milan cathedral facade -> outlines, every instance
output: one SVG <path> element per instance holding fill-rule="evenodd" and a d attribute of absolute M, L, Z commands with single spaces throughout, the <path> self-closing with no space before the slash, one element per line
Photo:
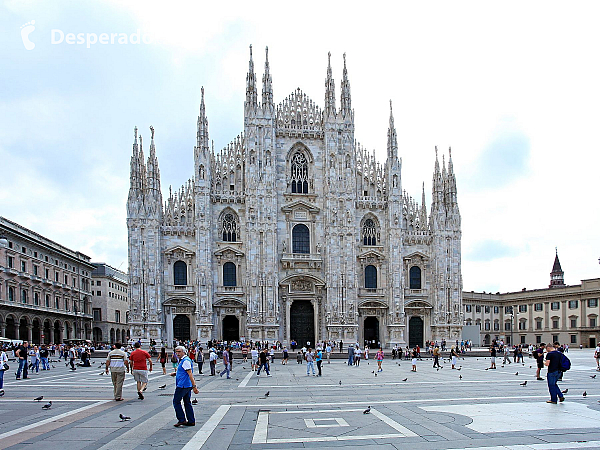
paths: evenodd
<path fill-rule="evenodd" d="M 323 109 L 298 89 L 275 105 L 267 51 L 260 102 L 251 49 L 244 107 L 244 130 L 218 153 L 210 143 L 203 89 L 198 119 L 193 176 L 163 203 L 153 127 L 147 161 L 144 156 L 141 134 L 135 129 L 127 210 L 131 337 L 171 342 L 175 339 L 270 340 L 289 344 L 293 340 L 303 345 L 329 339 L 385 347 L 424 344 L 425 340 L 460 339 L 463 320 L 461 261 L 461 221 L 451 155 L 440 169 L 436 150 L 430 212 L 426 210 L 424 186 L 420 204 L 402 191 L 401 165 L 391 105 L 385 163 L 381 164 L 355 140 L 354 114 L 345 58 L 338 107 L 330 61 L 327 68 Z"/>

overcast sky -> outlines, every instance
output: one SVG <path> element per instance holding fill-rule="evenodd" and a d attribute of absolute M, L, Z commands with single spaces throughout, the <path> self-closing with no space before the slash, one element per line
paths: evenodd
<path fill-rule="evenodd" d="M 68 247 L 126 271 L 127 265 L 126 207 L 133 128 L 137 125 L 149 146 L 149 125 L 154 125 L 164 198 L 170 185 L 177 188 L 193 175 L 193 154 L 201 86 L 205 87 L 210 136 L 219 150 L 243 130 L 243 108 L 249 44 L 253 44 L 257 77 L 260 81 L 264 65 L 264 47 L 268 45 L 275 100 L 277 104 L 298 87 L 323 107 L 327 54 L 330 50 L 338 104 L 344 51 L 351 85 L 357 140 L 385 161 L 390 98 L 393 102 L 400 155 L 403 161 L 402 188 L 420 202 L 423 181 L 429 210 L 436 144 L 442 157 L 451 145 L 462 221 L 462 270 L 465 290 L 501 292 L 547 287 L 557 246 L 567 285 L 600 276 L 599 191 L 600 56 L 599 2 L 419 2 L 361 3 L 358 9 L 350 2 L 242 2 L 60 1 L 4 1 L 0 9 L 0 214 Z M 83 33 L 83 44 L 67 44 L 67 33 Z M 101 33 L 108 33 L 108 44 L 91 43 Z M 138 30 L 148 43 L 132 43 Z M 127 44 L 117 43 L 121 33 L 127 34 Z"/>

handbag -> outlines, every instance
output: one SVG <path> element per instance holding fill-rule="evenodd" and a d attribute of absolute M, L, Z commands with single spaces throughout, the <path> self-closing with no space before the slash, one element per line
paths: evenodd
<path fill-rule="evenodd" d="M 8 371 L 10 367 L 9 366 L 7 363 L 4 363 L 1 369 L 3 371 Z"/>

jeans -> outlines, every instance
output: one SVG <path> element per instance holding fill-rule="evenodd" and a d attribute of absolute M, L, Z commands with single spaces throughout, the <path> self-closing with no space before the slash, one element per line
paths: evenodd
<path fill-rule="evenodd" d="M 261 368 L 263 368 L 264 366 L 265 372 L 268 374 L 266 375 L 270 375 L 268 363 L 264 363 L 264 364 L 261 363 L 258 368 L 257 373 L 258 376 L 260 373 Z"/>
<path fill-rule="evenodd" d="M 349 366 L 353 365 L 354 360 L 354 356 L 353 354 L 349 354 L 348 359 L 348 364 Z"/>
<path fill-rule="evenodd" d="M 199 374 L 202 374 L 203 361 L 197 363 L 198 367 Z"/>
<path fill-rule="evenodd" d="M 313 375 L 315 375 L 314 361 L 307 361 L 307 374 L 308 376 L 311 368 L 312 370 Z"/>
<path fill-rule="evenodd" d="M 28 363 L 27 359 L 19 359 L 19 365 L 18 369 L 16 373 L 16 377 L 19 378 L 21 377 L 21 372 L 23 372 L 23 378 L 27 378 L 28 372 Z"/>
<path fill-rule="evenodd" d="M 32 360 L 31 364 L 32 368 L 32 373 L 35 368 L 36 373 L 39 373 L 39 360 L 37 359 L 33 360 Z"/>
<path fill-rule="evenodd" d="M 173 399 L 173 404 L 178 422 L 182 423 L 187 422 L 191 423 L 195 423 L 195 419 L 192 405 L 190 400 L 192 388 L 190 387 L 186 388 L 176 387 Z M 181 404 L 182 399 L 184 404 L 185 410 L 185 414 Z"/>
<path fill-rule="evenodd" d="M 223 371 L 220 374 L 220 376 L 223 376 L 223 374 L 227 373 L 227 377 L 229 380 L 230 376 L 230 369 L 231 365 L 228 363 L 223 366 L 225 366 Z"/>
<path fill-rule="evenodd" d="M 41 358 L 42 368 L 42 370 L 50 370 L 50 367 L 48 362 L 48 358 Z"/>
<path fill-rule="evenodd" d="M 557 382 L 561 374 L 561 371 L 555 371 L 547 374 L 547 379 L 549 391 L 551 397 L 551 401 L 556 402 L 559 397 L 562 398 L 563 396 L 557 384 Z"/>
<path fill-rule="evenodd" d="M 321 376 L 322 375 L 321 368 L 322 360 L 318 360 L 317 363 L 318 372 L 318 376 Z"/>
<path fill-rule="evenodd" d="M 3 385 L 4 371 L 2 370 L 0 370 L 0 390 L 3 389 Z"/>
<path fill-rule="evenodd" d="M 213 376 L 217 373 L 215 373 L 216 365 L 216 361 L 209 361 L 211 373 L 212 377 Z"/>

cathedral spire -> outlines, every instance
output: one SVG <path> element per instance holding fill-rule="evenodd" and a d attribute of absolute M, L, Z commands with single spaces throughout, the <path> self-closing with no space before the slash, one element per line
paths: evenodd
<path fill-rule="evenodd" d="M 394 120 L 392 108 L 392 102 L 390 99 L 390 112 L 388 133 L 387 152 L 387 156 L 388 160 L 393 161 L 398 158 L 398 149 L 396 129 L 394 124 Z"/>
<path fill-rule="evenodd" d="M 257 96 L 256 79 L 254 69 L 254 65 L 252 57 L 252 45 L 250 45 L 250 49 L 249 70 L 247 76 L 246 100 L 245 105 L 246 109 L 251 108 L 253 109 L 257 107 Z"/>
<path fill-rule="evenodd" d="M 335 86 L 334 81 L 332 76 L 331 61 L 331 54 L 329 51 L 328 56 L 328 60 L 327 75 L 325 83 L 326 90 L 325 95 L 325 108 L 324 113 L 325 117 L 330 117 L 334 118 L 336 113 L 335 110 Z"/>
<path fill-rule="evenodd" d="M 208 151 L 208 142 L 209 138 L 208 129 L 208 121 L 206 115 L 204 93 L 204 86 L 201 89 L 201 99 L 200 110 L 197 123 L 197 147 L 205 152 Z"/>
<path fill-rule="evenodd" d="M 352 117 L 351 99 L 350 88 L 350 84 L 348 80 L 346 62 L 346 55 L 344 52 L 343 57 L 344 64 L 343 71 L 343 76 L 341 84 L 341 95 L 340 99 L 341 105 L 340 112 L 342 117 L 351 119 Z"/>
<path fill-rule="evenodd" d="M 263 76 L 262 80 L 263 84 L 262 95 L 262 105 L 265 110 L 273 111 L 274 106 L 273 101 L 272 81 L 269 64 L 268 57 L 268 47 L 266 47 L 265 50 L 266 57 L 265 62 L 265 67 Z"/>
<path fill-rule="evenodd" d="M 562 271 L 560 263 L 557 252 L 557 248 L 555 248 L 556 254 L 551 274 L 551 282 L 549 288 L 561 287 L 565 287 L 564 278 L 564 272 Z"/>
<path fill-rule="evenodd" d="M 456 207 L 457 201 L 456 178 L 453 169 L 453 165 L 451 151 L 451 146 L 449 149 L 449 154 L 448 171 L 446 187 L 448 191 L 448 197 L 451 204 Z"/>
<path fill-rule="evenodd" d="M 130 162 L 130 186 L 128 203 L 132 203 L 141 193 L 141 184 L 140 171 L 139 158 L 138 135 L 138 130 L 137 125 L 134 129 L 134 138 L 131 161 Z"/>

